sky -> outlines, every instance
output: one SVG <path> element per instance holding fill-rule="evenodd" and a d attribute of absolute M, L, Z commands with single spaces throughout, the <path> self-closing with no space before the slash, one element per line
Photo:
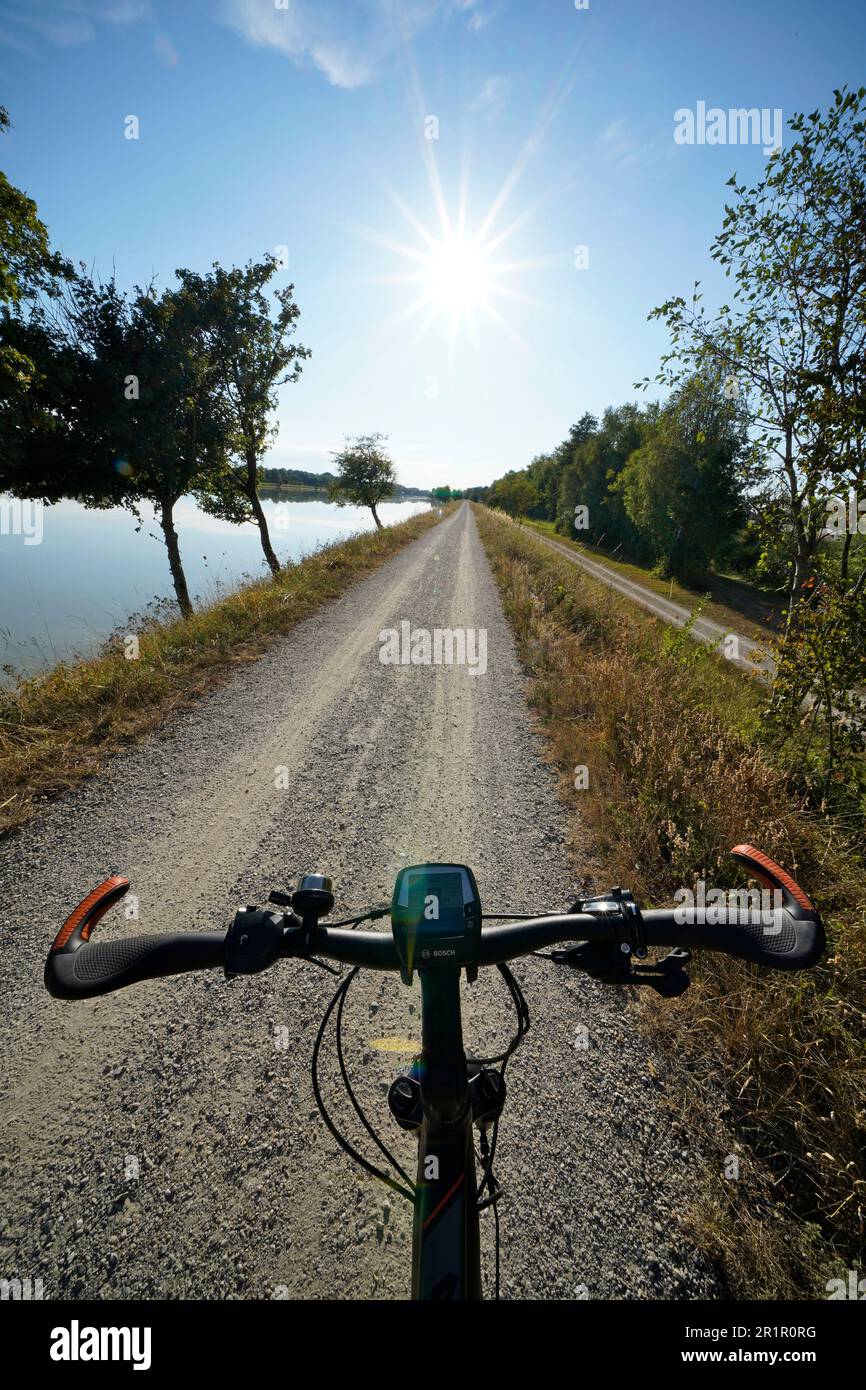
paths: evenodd
<path fill-rule="evenodd" d="M 700 109 L 758 108 L 768 121 L 830 104 L 834 88 L 864 82 L 866 7 L 858 0 L 730 0 L 722 6 L 686 0 L 405 0 L 0 0 L 0 98 L 14 126 L 0 141 L 0 167 L 35 200 L 56 248 L 127 288 L 150 281 L 170 286 L 176 269 L 245 263 L 270 251 L 281 260 L 276 284 L 293 283 L 301 314 L 297 339 L 313 351 L 300 379 L 279 393 L 279 431 L 267 464 L 325 471 L 347 436 L 383 432 L 403 484 L 419 486 L 484 484 L 556 446 L 580 415 L 641 397 L 633 383 L 655 374 L 668 341 L 662 324 L 646 322 L 651 308 L 701 282 L 709 306 L 728 297 L 708 250 L 721 224 L 730 174 L 754 183 L 766 168 L 767 146 L 722 123 L 726 143 L 683 142 L 688 110 L 700 128 Z"/>

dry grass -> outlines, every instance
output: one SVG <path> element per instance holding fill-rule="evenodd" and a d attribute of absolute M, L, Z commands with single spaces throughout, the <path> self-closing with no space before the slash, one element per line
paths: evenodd
<path fill-rule="evenodd" d="M 152 622 L 139 632 L 139 659 L 127 660 L 118 642 L 93 659 L 59 665 L 46 674 L 22 681 L 14 692 L 0 689 L 0 836 L 21 825 L 44 799 L 57 795 L 97 769 L 103 754 L 155 727 L 175 709 L 212 689 L 239 664 L 253 660 L 278 638 L 367 573 L 373 571 L 439 520 L 432 510 L 381 531 L 365 533 L 323 548 L 275 577 L 256 581 L 197 612 L 191 619 L 166 623 Z"/>
<path fill-rule="evenodd" d="M 594 837 L 593 851 L 609 882 L 625 882 L 646 902 L 669 903 L 676 888 L 700 878 L 719 887 L 744 883 L 728 855 L 733 843 L 754 842 L 796 874 L 819 903 L 828 932 L 828 951 L 817 969 L 795 975 L 777 974 L 706 952 L 691 967 L 693 987 L 677 1001 L 640 1001 L 640 1019 L 670 1060 L 678 1089 L 675 1100 L 706 1158 L 706 1198 L 690 1216 L 696 1233 L 721 1264 L 733 1294 L 742 1297 L 820 1296 L 828 1279 L 861 1260 L 866 1219 L 866 1042 L 866 887 L 862 843 L 799 798 L 787 773 L 771 764 L 757 737 L 756 694 L 751 684 L 716 658 L 612 595 L 515 525 L 479 507 L 476 515 L 531 682 L 531 698 L 562 774 L 562 790 Z M 580 763 L 589 768 L 589 791 L 574 791 L 573 770 Z M 729 1153 L 740 1157 L 740 1181 L 721 1176 Z"/>
<path fill-rule="evenodd" d="M 784 605 L 778 593 L 763 590 L 747 582 L 713 574 L 706 575 L 704 586 L 687 587 L 676 579 L 662 579 L 649 568 L 616 558 L 603 548 L 557 533 L 552 522 L 531 520 L 524 523 L 579 554 L 604 566 L 618 575 L 641 585 L 659 597 L 673 601 L 690 610 L 700 603 L 702 616 L 719 624 L 731 631 L 742 633 L 757 642 L 765 642 L 778 630 L 784 614 Z M 725 601 L 724 596 L 737 597 L 740 606 Z"/>

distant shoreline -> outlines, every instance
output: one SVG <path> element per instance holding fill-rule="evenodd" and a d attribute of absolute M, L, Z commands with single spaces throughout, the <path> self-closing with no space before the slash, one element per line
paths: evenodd
<path fill-rule="evenodd" d="M 267 483 L 260 486 L 257 490 L 260 495 L 279 492 L 311 494 L 327 497 L 329 488 L 297 483 Z M 427 492 L 407 490 L 402 490 L 394 493 L 389 497 L 383 499 L 383 502 L 393 501 L 434 500 L 431 493 Z"/>

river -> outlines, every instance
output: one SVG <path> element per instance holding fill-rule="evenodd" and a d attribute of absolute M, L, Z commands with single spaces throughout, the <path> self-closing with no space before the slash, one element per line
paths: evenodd
<path fill-rule="evenodd" d="M 0 500 L 0 665 L 28 675 L 77 656 L 93 654 L 109 634 L 155 604 L 176 612 L 165 546 L 151 509 L 142 509 L 143 524 L 138 531 L 136 518 L 125 509 L 90 510 L 70 499 L 32 513 L 29 504 L 9 504 L 9 499 Z M 177 503 L 175 519 L 188 586 L 194 602 L 209 602 L 249 579 L 266 573 L 257 529 L 253 524 L 234 525 L 207 515 L 190 496 Z M 311 493 L 263 493 L 262 498 L 274 547 L 281 561 L 296 561 L 322 544 L 374 527 L 369 509 L 339 506 Z M 378 510 L 385 526 L 429 508 L 426 499 L 382 504 Z"/>

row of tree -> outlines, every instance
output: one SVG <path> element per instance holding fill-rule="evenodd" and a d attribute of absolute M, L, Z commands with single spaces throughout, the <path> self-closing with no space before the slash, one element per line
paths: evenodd
<path fill-rule="evenodd" d="M 263 469 L 263 480 L 266 486 L 274 487 L 287 485 L 291 486 L 325 490 L 336 481 L 336 476 L 332 472 L 317 473 L 313 471 L 280 467 L 268 467 Z"/>
<path fill-rule="evenodd" d="M 333 496 L 335 489 L 339 497 L 344 495 L 345 475 L 341 464 L 341 471 L 338 475 L 328 471 L 318 473 L 313 471 L 280 467 L 265 467 L 262 471 L 262 478 L 266 487 L 292 486 L 329 492 Z M 459 497 L 460 493 L 447 487 L 428 489 L 408 486 L 395 481 L 389 495 L 397 499 L 434 497 L 444 501 Z M 355 448 L 362 436 L 346 444 Z M 346 449 L 333 455 L 342 460 Z M 387 461 L 385 453 L 381 450 L 383 462 Z M 378 435 L 378 440 L 383 440 L 386 436 Z M 370 505 L 365 500 L 360 505 Z"/>
<path fill-rule="evenodd" d="M 836 90 L 830 109 L 792 117 L 790 143 L 774 152 L 755 188 L 730 178 L 730 201 L 710 253 L 732 284 L 731 301 L 708 313 L 697 281 L 689 298 L 674 296 L 650 313 L 670 330 L 670 345 L 655 380 L 671 390 L 665 405 L 611 407 L 599 421 L 585 413 L 558 448 L 492 484 L 484 499 L 514 515 L 546 516 L 563 532 L 586 537 L 690 580 L 722 562 L 787 589 L 787 622 L 776 652 L 778 674 L 766 718 L 808 763 L 820 743 L 824 794 L 844 763 L 859 787 L 863 772 L 866 671 L 866 106 L 866 88 Z M 826 738 L 815 740 L 816 722 L 823 718 Z"/>
<path fill-rule="evenodd" d="M 697 281 L 689 301 L 675 296 L 650 313 L 668 326 L 672 340 L 655 380 L 672 390 L 666 406 L 630 404 L 606 411 L 601 423 L 586 413 L 554 452 L 539 456 L 526 468 L 497 481 L 486 494 L 505 509 L 548 517 L 563 530 L 573 529 L 575 506 L 587 506 L 591 536 L 684 575 L 707 568 L 718 555 L 756 556 L 758 572 L 774 580 L 785 579 L 793 608 L 823 552 L 828 514 L 837 498 L 866 495 L 866 92 L 841 89 L 828 112 L 794 116 L 789 124 L 794 140 L 771 155 L 764 176 L 753 189 L 731 178 L 732 196 L 710 254 L 733 282 L 731 302 L 708 315 Z M 866 564 L 854 568 L 857 529 L 848 527 L 837 555 L 840 579 L 855 594 L 866 584 Z M 736 544 L 745 530 L 748 545 Z"/>
<path fill-rule="evenodd" d="M 553 521 L 560 533 L 579 536 L 656 568 L 661 574 L 675 574 L 688 580 L 700 577 L 730 544 L 744 512 L 735 474 L 744 445 L 743 429 L 735 406 L 719 391 L 709 391 L 695 378 L 673 394 L 666 406 L 628 404 L 606 410 L 601 421 L 586 412 L 555 451 L 537 456 L 525 470 L 511 472 L 489 487 L 485 501 L 513 515 L 528 515 Z"/>
<path fill-rule="evenodd" d="M 186 617 L 192 610 L 174 518 L 178 499 L 191 494 L 207 512 L 234 523 L 255 522 L 265 561 L 274 574 L 281 570 L 257 490 L 266 477 L 262 464 L 277 429 L 273 421 L 279 387 L 297 381 L 310 350 L 294 340 L 299 312 L 292 285 L 274 286 L 280 267 L 273 256 L 230 270 L 215 264 L 208 274 L 178 269 L 174 286 L 158 292 L 153 283 L 124 293 L 113 279 L 106 283 L 54 252 L 34 202 L 0 173 L 0 491 L 49 503 L 72 496 L 92 508 L 127 507 L 140 517 L 141 504 L 151 504 L 164 538 L 178 606 Z M 377 504 L 398 488 L 394 467 L 378 434 L 351 439 L 335 455 L 335 473 L 299 475 L 327 484 L 333 500 L 369 506 L 378 528 Z M 8 114 L 0 107 L 0 132 L 9 126 Z"/>

